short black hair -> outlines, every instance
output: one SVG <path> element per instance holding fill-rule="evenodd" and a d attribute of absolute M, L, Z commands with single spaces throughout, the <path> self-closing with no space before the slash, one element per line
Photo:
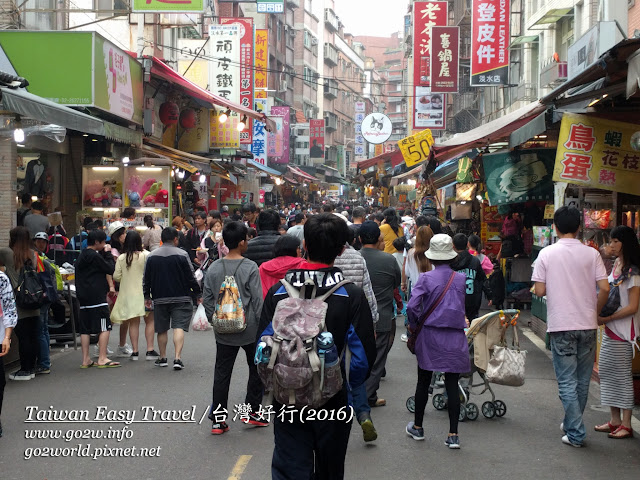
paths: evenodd
<path fill-rule="evenodd" d="M 103 228 L 104 224 L 102 219 L 98 218 L 94 220 L 94 222 L 96 226 L 96 228 L 101 229 Z"/>
<path fill-rule="evenodd" d="M 348 227 L 346 222 L 337 216 L 326 213 L 312 216 L 304 225 L 304 236 L 306 248 L 310 260 L 320 262 L 326 264 L 332 264 L 337 256 L 339 256 L 344 248 L 348 237 Z"/>
<path fill-rule="evenodd" d="M 98 229 L 93 229 L 95 230 L 91 230 L 88 234 L 87 241 L 87 246 L 91 246 L 100 243 L 105 242 L 107 237 L 106 233 L 102 230 Z"/>
<path fill-rule="evenodd" d="M 274 210 L 270 209 L 268 210 L 264 210 L 259 213 L 256 223 L 257 229 L 259 231 L 277 231 L 280 225 L 280 216 L 278 212 Z"/>
<path fill-rule="evenodd" d="M 221 214 L 220 211 L 216 210 L 211 210 L 208 212 L 208 216 L 213 217 L 211 218 L 222 220 Z"/>
<path fill-rule="evenodd" d="M 415 222 L 416 226 L 416 229 L 420 228 L 420 227 L 429 225 L 428 217 L 424 215 L 420 215 L 416 218 Z"/>
<path fill-rule="evenodd" d="M 42 202 L 38 201 L 36 201 L 32 203 L 32 210 L 42 211 L 43 210 L 43 206 Z"/>
<path fill-rule="evenodd" d="M 433 266 L 448 265 L 450 265 L 451 264 L 453 260 L 433 260 L 431 259 L 429 260 Z"/>
<path fill-rule="evenodd" d="M 247 203 L 242 206 L 242 212 L 247 213 L 245 212 L 249 212 L 253 213 L 257 211 L 256 205 L 253 203 Z"/>
<path fill-rule="evenodd" d="M 575 233 L 579 230 L 581 223 L 581 215 L 579 210 L 573 207 L 562 206 L 554 214 L 554 223 L 557 230 L 562 234 L 571 234 Z"/>
<path fill-rule="evenodd" d="M 274 256 L 277 257 L 288 256 L 293 257 L 297 257 L 298 252 L 298 248 L 300 248 L 300 241 L 297 237 L 290 235 L 282 235 L 276 242 L 274 246 Z"/>
<path fill-rule="evenodd" d="M 22 204 L 26 204 L 32 201 L 32 195 L 29 193 L 23 193 L 21 196 L 21 202 Z"/>
<path fill-rule="evenodd" d="M 135 216 L 135 209 L 131 207 L 128 207 L 123 210 L 122 215 L 125 219 Z"/>
<path fill-rule="evenodd" d="M 457 233 L 453 238 L 453 244 L 455 249 L 458 250 L 463 251 L 461 250 L 466 250 L 468 245 L 468 238 L 465 234 L 461 233 Z"/>
<path fill-rule="evenodd" d="M 305 214 L 303 213 L 299 213 L 295 215 L 295 223 L 298 224 L 304 220 L 305 216 Z"/>
<path fill-rule="evenodd" d="M 334 208 L 332 204 L 331 203 L 327 203 L 322 207 L 322 211 L 325 213 L 330 213 L 334 211 Z"/>
<path fill-rule="evenodd" d="M 347 243 L 352 246 L 354 245 L 356 234 L 355 229 L 350 226 L 348 230 L 348 232 Z"/>
<path fill-rule="evenodd" d="M 86 229 L 84 230 L 88 230 L 88 225 L 92 223 L 93 221 L 94 220 L 90 217 L 85 217 L 82 222 L 82 226 Z"/>
<path fill-rule="evenodd" d="M 352 218 L 364 218 L 365 216 L 365 209 L 362 207 L 357 207 L 353 209 L 352 214 Z"/>
<path fill-rule="evenodd" d="M 179 234 L 176 228 L 172 227 L 167 227 L 162 230 L 161 235 L 161 240 L 163 244 L 172 244 L 175 239 L 178 238 Z"/>
<path fill-rule="evenodd" d="M 431 227 L 431 231 L 432 230 L 434 235 L 443 233 L 442 229 L 442 225 L 439 219 L 433 216 L 426 216 L 427 225 Z"/>
<path fill-rule="evenodd" d="M 248 235 L 250 239 L 253 238 L 255 238 L 257 236 L 257 232 L 255 228 L 251 227 L 248 227 Z"/>
<path fill-rule="evenodd" d="M 207 215 L 205 211 L 199 211 L 194 214 L 194 220 L 199 217 L 200 218 L 206 221 Z"/>
<path fill-rule="evenodd" d="M 227 247 L 231 250 L 236 249 L 241 242 L 247 239 L 248 231 L 248 227 L 243 223 L 238 221 L 234 221 L 225 225 L 222 233 L 224 242 Z"/>
<path fill-rule="evenodd" d="M 98 229 L 98 227 L 96 223 L 92 221 L 86 225 L 85 230 L 88 232 Z"/>
<path fill-rule="evenodd" d="M 230 217 L 230 219 L 233 221 L 242 221 L 242 216 L 238 214 L 235 214 Z"/>
<path fill-rule="evenodd" d="M 468 242 L 471 247 L 473 247 L 474 250 L 478 250 L 481 244 L 481 240 L 480 237 L 474 234 L 470 234 L 468 238 Z"/>
<path fill-rule="evenodd" d="M 385 220 L 385 215 L 384 217 L 383 213 L 376 213 L 374 216 L 377 221 L 381 222 Z"/>

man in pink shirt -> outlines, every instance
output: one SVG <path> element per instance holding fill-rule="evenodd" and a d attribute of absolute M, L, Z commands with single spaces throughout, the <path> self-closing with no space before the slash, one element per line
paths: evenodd
<path fill-rule="evenodd" d="M 606 270 L 598 251 L 584 245 L 576 238 L 581 224 L 581 214 L 577 209 L 570 207 L 561 207 L 554 214 L 554 224 L 559 242 L 542 250 L 536 260 L 532 279 L 535 283 L 535 294 L 540 297 L 547 296 L 547 330 L 550 335 L 551 351 L 561 399 L 566 414 L 561 427 L 565 433 L 561 442 L 576 447 L 582 447 L 586 433 L 582 416 L 587 402 L 590 379 L 595 359 L 597 326 L 597 316 L 607 301 L 609 291 Z"/>

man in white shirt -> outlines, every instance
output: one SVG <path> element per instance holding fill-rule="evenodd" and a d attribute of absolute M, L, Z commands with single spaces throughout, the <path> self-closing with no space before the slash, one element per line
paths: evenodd
<path fill-rule="evenodd" d="M 564 420 L 561 426 L 565 434 L 562 438 L 563 443 L 576 447 L 582 447 L 586 433 L 582 416 L 587 402 L 590 379 L 595 359 L 598 314 L 606 303 L 610 289 L 605 268 L 599 252 L 582 244 L 577 238 L 581 222 L 581 212 L 572 207 L 561 207 L 554 214 L 554 224 L 559 242 L 542 250 L 536 260 L 532 279 L 535 283 L 535 294 L 539 297 L 547 296 L 547 328 L 550 338 L 553 363 L 558 383 L 559 393 L 565 412 Z"/>

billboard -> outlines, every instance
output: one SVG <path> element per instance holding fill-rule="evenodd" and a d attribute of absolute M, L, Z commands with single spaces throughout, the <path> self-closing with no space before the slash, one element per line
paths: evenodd
<path fill-rule="evenodd" d="M 431 54 L 431 89 L 432 93 L 458 93 L 459 66 L 459 48 L 460 32 L 459 27 L 441 26 L 433 26 L 431 35 L 433 56 Z"/>
<path fill-rule="evenodd" d="M 268 156 L 271 161 L 276 164 L 285 164 L 289 163 L 289 150 L 290 128 L 290 107 L 282 106 L 273 106 L 271 109 L 271 117 L 276 123 L 276 131 L 268 133 Z"/>
<path fill-rule="evenodd" d="M 310 119 L 310 158 L 313 160 L 317 160 L 324 159 L 325 129 L 324 119 Z"/>
<path fill-rule="evenodd" d="M 509 46 L 511 42 L 510 35 L 510 2 L 503 0 L 472 0 L 471 22 L 472 26 L 471 39 L 471 86 L 509 85 Z"/>

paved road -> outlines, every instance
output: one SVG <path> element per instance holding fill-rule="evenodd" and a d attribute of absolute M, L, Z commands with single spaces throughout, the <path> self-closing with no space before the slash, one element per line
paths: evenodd
<path fill-rule="evenodd" d="M 273 440 L 271 427 L 254 428 L 231 422 L 231 431 L 222 436 L 210 436 L 208 421 L 199 422 L 210 400 L 215 346 L 212 332 L 194 332 L 187 335 L 184 371 L 154 367 L 150 361 L 127 362 L 121 369 L 79 369 L 80 353 L 69 350 L 54 354 L 52 374 L 27 382 L 10 382 L 7 387 L 2 418 L 5 435 L 0 441 L 0 479 L 56 480 L 73 478 L 162 480 L 174 478 L 256 480 L 269 478 Z M 526 385 L 520 388 L 495 387 L 496 393 L 507 404 L 508 412 L 504 418 L 488 420 L 481 416 L 476 422 L 464 422 L 460 428 L 462 447 L 460 451 L 447 450 L 443 444 L 448 427 L 447 415 L 429 405 L 425 419 L 426 442 L 416 442 L 406 436 L 403 428 L 412 417 L 405 408 L 405 399 L 413 393 L 415 378 L 415 361 L 399 340 L 390 353 L 386 379 L 382 382 L 379 394 L 388 401 L 388 406 L 374 409 L 373 418 L 380 436 L 374 444 L 364 444 L 359 427 L 353 427 L 347 460 L 346 478 L 372 480 L 398 478 L 458 479 L 546 479 L 569 478 L 610 479 L 638 479 L 640 470 L 640 439 L 615 441 L 589 430 L 587 448 L 575 449 L 561 444 L 559 424 L 563 416 L 551 363 L 545 353 L 523 335 L 522 344 L 528 351 Z M 123 422 L 26 424 L 29 406 L 57 410 L 88 410 L 90 418 L 94 418 L 97 406 L 106 406 L 110 410 L 134 411 L 140 421 L 145 406 L 160 410 L 190 410 L 195 404 L 195 423 L 132 423 L 126 429 L 132 437 L 119 442 L 115 439 L 46 440 L 25 438 L 25 430 L 84 430 L 123 431 Z M 36 454 L 39 447 L 71 448 L 91 443 L 91 448 L 118 447 L 154 448 L 152 457 L 104 458 L 25 458 L 25 453 Z M 230 404 L 243 402 L 247 371 L 239 355 L 230 395 Z M 598 405 L 597 398 L 591 397 L 585 418 L 589 427 L 608 418 Z M 111 343 L 112 348 L 118 336 L 114 333 Z"/>

